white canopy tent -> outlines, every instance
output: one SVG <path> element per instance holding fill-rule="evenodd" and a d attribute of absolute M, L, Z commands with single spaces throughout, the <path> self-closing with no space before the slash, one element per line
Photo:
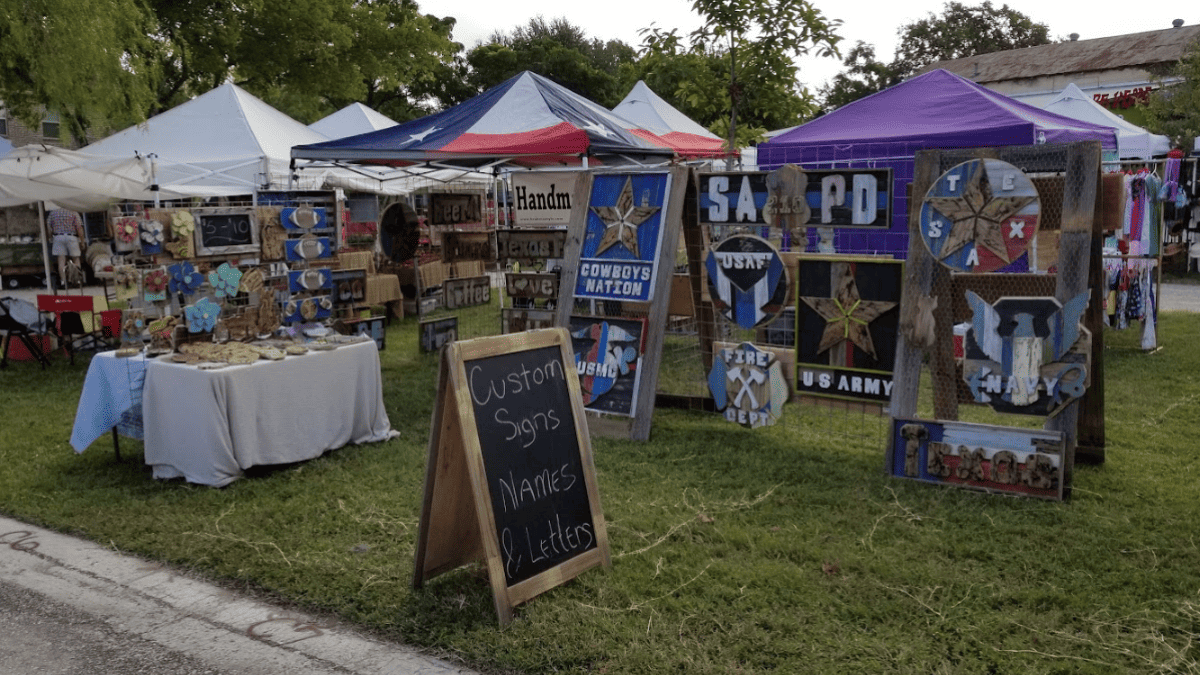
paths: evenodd
<path fill-rule="evenodd" d="M 232 83 L 226 83 L 155 117 L 96 142 L 85 149 L 91 154 L 112 157 L 151 157 L 157 160 L 156 181 L 161 188 L 194 196 L 227 196 L 251 194 L 262 188 L 282 189 L 286 187 L 292 146 L 328 140 L 325 136 L 289 117 Z"/>
<path fill-rule="evenodd" d="M 1097 103 L 1072 82 L 1058 96 L 1042 107 L 1045 110 L 1075 119 L 1114 128 L 1117 133 L 1118 156 L 1121 160 L 1132 159 L 1148 159 L 1165 156 L 1171 148 L 1170 139 L 1166 136 L 1152 133 L 1145 129 L 1127 121 Z"/>
<path fill-rule="evenodd" d="M 378 130 L 394 126 L 398 123 L 367 106 L 356 102 L 309 125 L 309 129 L 321 134 L 330 139 L 338 139 Z"/>

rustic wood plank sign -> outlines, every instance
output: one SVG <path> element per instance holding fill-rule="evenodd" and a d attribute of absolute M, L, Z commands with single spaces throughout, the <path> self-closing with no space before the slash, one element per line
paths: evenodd
<path fill-rule="evenodd" d="M 1064 436 L 1063 432 L 912 418 L 893 418 L 890 439 L 889 473 L 894 476 L 932 483 L 940 483 L 989 492 L 1001 492 L 1057 500 L 1064 499 Z"/>
<path fill-rule="evenodd" d="M 495 251 L 490 234 L 486 232 L 445 232 L 441 233 L 442 241 L 443 262 L 450 263 L 479 260 L 486 261 L 491 261 L 496 259 Z"/>
<path fill-rule="evenodd" d="M 457 339 L 458 320 L 456 316 L 436 319 L 423 320 L 419 322 L 420 349 L 423 353 L 436 351 L 446 344 L 453 342 Z"/>
<path fill-rule="evenodd" d="M 469 277 L 458 279 L 448 279 L 443 282 L 444 306 L 451 310 L 490 303 L 491 298 L 490 291 L 490 278 L 484 275 L 475 277 Z"/>
<path fill-rule="evenodd" d="M 596 566 L 611 567 L 611 556 L 601 508 L 578 378 L 572 372 L 571 341 L 566 329 L 556 328 L 513 335 L 488 337 L 452 343 L 443 353 L 430 442 L 413 584 L 418 589 L 427 579 L 481 558 L 488 572 L 498 616 L 502 625 L 512 621 L 514 607 Z"/>
<path fill-rule="evenodd" d="M 555 310 L 543 309 L 501 308 L 501 333 L 506 334 L 553 327 L 556 319 Z"/>
<path fill-rule="evenodd" d="M 429 195 L 429 224 L 434 226 L 441 225 L 453 225 L 477 223 L 482 222 L 481 194 L 434 193 Z"/>
<path fill-rule="evenodd" d="M 499 230 L 496 232 L 498 259 L 503 263 L 514 261 L 524 263 L 551 258 L 564 258 L 566 232 L 559 230 L 546 230 L 542 231 L 530 230 Z"/>
<path fill-rule="evenodd" d="M 506 290 L 509 297 L 515 298 L 538 299 L 557 299 L 559 292 L 558 275 L 553 273 L 506 273 Z"/>

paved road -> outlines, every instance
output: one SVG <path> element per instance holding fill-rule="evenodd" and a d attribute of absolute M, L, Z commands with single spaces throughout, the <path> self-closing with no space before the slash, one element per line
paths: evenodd
<path fill-rule="evenodd" d="M 1159 309 L 1166 311 L 1177 311 L 1200 312 L 1200 285 L 1182 284 L 1173 284 L 1163 283 Z"/>
<path fill-rule="evenodd" d="M 276 606 L 199 581 L 165 567 L 133 557 L 116 554 L 93 543 L 0 517 L 0 660 L 0 675 L 48 674 L 53 675 L 131 675 L 139 672 L 160 675 L 330 675 L 334 674 L 463 675 L 475 673 L 400 645 L 381 642 L 324 619 Z"/>

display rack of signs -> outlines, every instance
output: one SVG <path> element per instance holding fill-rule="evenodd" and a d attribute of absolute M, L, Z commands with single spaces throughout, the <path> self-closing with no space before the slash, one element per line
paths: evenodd
<path fill-rule="evenodd" d="M 644 318 L 646 322 L 641 372 L 635 383 L 634 408 L 631 418 L 616 418 L 623 421 L 591 427 L 594 433 L 603 426 L 604 432 L 637 440 L 648 440 L 652 420 L 658 374 L 667 323 L 675 252 L 678 246 L 685 195 L 689 187 L 689 168 L 673 167 L 669 170 L 592 172 L 590 183 L 582 180 L 576 191 L 587 196 L 572 209 L 554 324 L 568 327 L 577 301 L 595 301 L 589 313 L 611 318 Z"/>
<path fill-rule="evenodd" d="M 898 477 L 1058 499 L 1068 498 L 1080 423 L 1079 402 L 1088 392 L 1089 374 L 1100 358 L 1094 336 L 1102 331 L 1102 310 L 1095 308 L 1099 282 L 1090 261 L 1093 248 L 1098 250 L 1102 223 L 1096 212 L 1101 153 L 1097 141 L 1056 146 L 980 149 L 968 153 L 940 150 L 918 152 L 913 191 L 922 196 L 921 218 L 913 220 L 897 337 L 894 383 L 889 409 L 893 422 L 886 455 L 890 473 Z M 1062 174 L 1061 232 L 1053 296 L 1037 296 L 1034 290 L 1046 287 L 1044 276 L 1022 272 L 1041 211 L 1041 197 L 1021 166 L 1043 175 Z M 973 400 L 1002 412 L 1044 417 L 1045 431 L 1003 427 L 977 428 L 957 421 L 958 392 L 965 386 Z M 922 371 L 932 374 L 933 420 L 915 417 Z M 954 316 L 968 317 L 962 363 L 955 363 L 953 335 Z M 1087 423 L 1103 425 L 1102 400 L 1099 414 Z M 1003 274 L 972 274 L 985 271 L 1007 271 Z"/>
<path fill-rule="evenodd" d="M 501 311 L 501 332 L 505 334 L 556 326 L 555 304 L 560 296 L 560 270 L 550 268 L 562 261 L 565 254 L 567 230 L 574 208 L 585 203 L 590 176 L 584 171 L 552 171 L 548 172 L 520 172 L 512 174 L 513 215 L 515 228 L 497 231 L 497 253 L 501 263 L 512 270 L 505 274 L 505 299 Z"/>
<path fill-rule="evenodd" d="M 419 589 L 428 578 L 481 559 L 491 583 L 496 611 L 502 625 L 512 621 L 514 607 L 596 566 L 611 567 L 611 556 L 601 507 L 579 381 L 572 373 L 571 338 L 562 328 L 452 342 L 442 355 L 412 584 Z"/>

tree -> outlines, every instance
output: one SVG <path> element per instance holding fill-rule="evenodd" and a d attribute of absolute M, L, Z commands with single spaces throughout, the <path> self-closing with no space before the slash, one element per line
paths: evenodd
<path fill-rule="evenodd" d="M 863 97 L 899 83 L 903 79 L 894 64 L 886 64 L 876 60 L 874 47 L 859 40 L 847 54 L 843 62 L 847 69 L 834 77 L 832 81 L 821 89 L 823 100 L 823 111 L 828 112 Z"/>
<path fill-rule="evenodd" d="M 497 31 L 483 44 L 477 46 L 468 52 L 466 59 L 469 69 L 467 79 L 476 93 L 489 89 L 526 70 L 534 71 L 586 98 L 608 107 L 614 107 L 625 94 L 618 77 L 622 64 L 634 62 L 636 55 L 635 49 L 620 41 L 589 38 L 582 29 L 559 17 L 549 22 L 537 15 L 527 25 L 517 27 L 511 35 Z"/>
<path fill-rule="evenodd" d="M 738 114 L 745 108 L 753 118 L 766 106 L 785 105 L 790 112 L 808 106 L 795 104 L 811 99 L 797 81 L 798 70 L 793 59 L 815 49 L 822 56 L 836 56 L 839 37 L 833 32 L 840 21 L 828 19 L 807 0 L 693 0 L 692 9 L 701 15 L 705 23 L 691 34 L 691 54 L 719 56 L 726 66 L 722 87 L 714 88 L 711 83 L 703 82 L 704 91 L 696 91 L 696 84 L 686 81 L 677 81 L 674 96 L 693 100 L 703 95 L 722 103 L 722 121 L 712 126 L 721 129 L 731 148 L 744 145 L 760 137 L 762 129 L 750 129 L 750 133 L 738 133 Z M 682 44 L 675 30 L 667 31 L 653 29 L 647 33 L 644 44 L 645 52 L 663 57 L 677 56 Z"/>
<path fill-rule="evenodd" d="M 117 127 L 141 120 L 153 99 L 156 67 L 145 59 L 151 21 L 138 0 L 1 0 L 0 11 L 0 96 L 11 113 L 29 127 L 37 128 L 46 110 L 59 116 L 61 132 L 82 143 L 90 126 Z"/>
<path fill-rule="evenodd" d="M 897 83 L 915 74 L 924 67 L 936 62 L 1050 43 L 1048 25 L 1037 22 L 1006 4 L 996 9 L 989 0 L 977 6 L 968 6 L 958 2 L 947 2 L 940 17 L 931 13 L 925 18 L 905 25 L 898 30 L 899 42 L 892 61 L 886 64 L 876 60 L 873 46 L 859 42 L 847 55 L 843 63 L 847 68 L 837 75 L 830 84 L 823 88 L 824 110 L 829 111 Z"/>
<path fill-rule="evenodd" d="M 1188 152 L 1193 146 L 1196 138 L 1200 136 L 1200 43 L 1194 43 L 1170 72 L 1171 78 L 1180 78 L 1179 83 L 1160 87 L 1151 96 L 1145 108 L 1148 128 L 1153 132 L 1167 135 L 1174 146 Z"/>
<path fill-rule="evenodd" d="M 930 64 L 941 61 L 1046 44 L 1050 43 L 1048 25 L 1037 22 L 1006 4 L 996 9 L 989 0 L 985 0 L 980 6 L 968 6 L 958 2 L 947 2 L 940 17 L 931 13 L 925 18 L 906 25 L 899 31 L 900 41 L 892 66 L 903 71 L 905 77 Z"/>
<path fill-rule="evenodd" d="M 164 76 L 159 92 L 158 110 L 164 110 L 233 78 L 236 83 L 296 118 L 308 122 L 357 100 L 401 121 L 423 113 L 420 101 L 432 73 L 462 49 L 449 38 L 455 21 L 422 14 L 413 0 L 211 0 L 182 3 L 172 0 L 150 0 L 158 23 L 156 48 Z"/>

